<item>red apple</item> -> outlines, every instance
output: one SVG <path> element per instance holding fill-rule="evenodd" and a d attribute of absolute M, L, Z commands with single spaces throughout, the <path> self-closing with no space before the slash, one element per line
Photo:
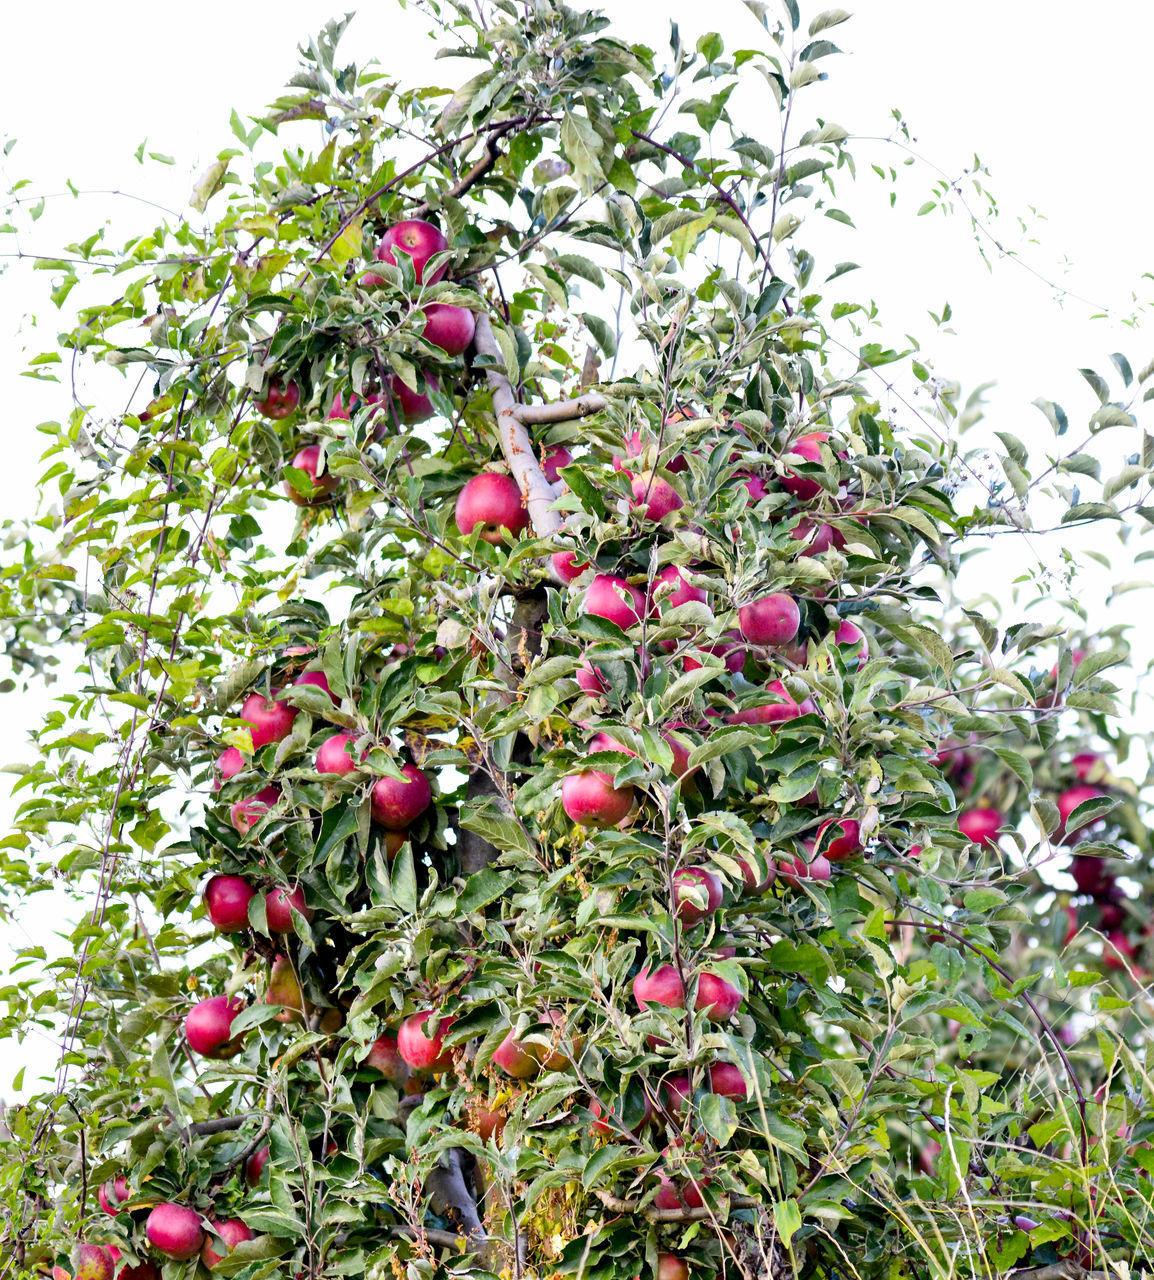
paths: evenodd
<path fill-rule="evenodd" d="M 391 831 L 403 831 L 427 810 L 432 801 L 431 786 L 423 773 L 415 764 L 407 763 L 400 769 L 403 779 L 380 777 L 373 786 L 370 797 L 371 815 L 374 821 Z"/>
<path fill-rule="evenodd" d="M 741 992 L 732 984 L 720 976 L 703 971 L 698 977 L 697 994 L 694 1007 L 698 1011 L 704 1012 L 709 1019 L 716 1021 L 727 1021 L 740 1007 L 742 1000 Z"/>
<path fill-rule="evenodd" d="M 362 1065 L 376 1070 L 386 1079 L 394 1083 L 402 1083 L 409 1078 L 409 1067 L 400 1055 L 397 1038 L 391 1035 L 386 1034 L 379 1037 L 373 1042 Z"/>
<path fill-rule="evenodd" d="M 248 905 L 255 893 L 253 886 L 244 877 L 229 875 L 215 875 L 208 881 L 203 894 L 206 911 L 214 927 L 221 933 L 240 931 L 249 928 Z"/>
<path fill-rule="evenodd" d="M 153 1261 L 145 1259 L 135 1265 L 125 1263 L 121 1265 L 117 1274 L 117 1280 L 160 1280 L 160 1273 Z M 120 1250 L 113 1246 L 108 1246 L 109 1252 L 117 1262 L 120 1258 Z"/>
<path fill-rule="evenodd" d="M 492 1054 L 491 1061 L 504 1072 L 515 1079 L 530 1079 L 536 1076 L 539 1070 L 539 1063 L 532 1053 L 516 1039 L 511 1029 Z"/>
<path fill-rule="evenodd" d="M 359 736 L 352 733 L 336 733 L 325 740 L 316 751 L 315 766 L 318 773 L 344 776 L 356 770 L 358 766 L 351 753 L 351 749 Z"/>
<path fill-rule="evenodd" d="M 584 602 L 584 612 L 608 620 L 624 630 L 639 624 L 645 614 L 646 604 L 643 594 L 620 577 L 604 574 L 597 574 L 587 589 Z"/>
<path fill-rule="evenodd" d="M 529 518 L 519 485 L 511 476 L 492 472 L 486 472 L 470 478 L 458 495 L 455 508 L 455 521 L 462 536 L 468 536 L 479 529 L 481 539 L 495 545 L 519 534 L 529 526 Z"/>
<path fill-rule="evenodd" d="M 654 472 L 645 472 L 633 477 L 631 482 L 632 506 L 635 510 L 639 510 L 648 520 L 659 521 L 684 505 L 684 500 L 670 482 Z"/>
<path fill-rule="evenodd" d="M 634 800 L 634 788 L 630 785 L 616 788 L 610 775 L 599 771 L 592 770 L 569 775 L 563 779 L 561 790 L 563 808 L 572 821 L 584 827 L 609 827 L 618 825 L 631 811 Z"/>
<path fill-rule="evenodd" d="M 1116 929 L 1108 932 L 1105 936 L 1103 947 L 1103 963 L 1108 969 L 1119 970 L 1125 969 L 1128 961 L 1132 961 L 1137 953 L 1136 948 L 1123 930 Z"/>
<path fill-rule="evenodd" d="M 770 491 L 764 478 L 752 473 L 745 473 L 739 476 L 747 491 L 749 503 L 753 503 L 759 501 L 766 496 Z"/>
<path fill-rule="evenodd" d="M 666 608 L 674 608 L 690 602 L 707 602 L 708 598 L 706 591 L 688 584 L 680 567 L 676 565 L 668 565 L 657 574 L 653 582 L 651 597 L 657 604 L 659 610 L 663 613 Z"/>
<path fill-rule="evenodd" d="M 579 562 L 575 552 L 566 550 L 555 553 L 551 556 L 551 566 L 557 577 L 567 584 L 571 583 L 591 566 L 586 562 Z"/>
<path fill-rule="evenodd" d="M 72 1258 L 74 1273 L 73 1280 L 112 1280 L 114 1272 L 114 1259 L 106 1246 L 79 1242 L 73 1249 Z"/>
<path fill-rule="evenodd" d="M 860 825 L 857 820 L 831 818 L 822 823 L 818 830 L 815 845 L 830 862 L 842 861 L 861 852 Z"/>
<path fill-rule="evenodd" d="M 1004 816 L 999 810 L 989 807 L 979 807 L 964 810 L 960 813 L 957 822 L 959 831 L 973 843 L 992 849 L 998 848 L 998 830 L 1005 822 Z"/>
<path fill-rule="evenodd" d="M 741 857 L 735 857 L 734 861 L 738 864 L 744 883 L 744 892 L 754 896 L 761 896 L 775 882 L 777 870 L 775 862 L 767 858 L 765 878 L 761 879 L 761 874 L 749 860 Z"/>
<path fill-rule="evenodd" d="M 692 867 L 679 869 L 673 876 L 675 912 L 679 920 L 687 926 L 692 926 L 719 909 L 723 898 L 723 887 L 721 881 L 713 872 L 701 867 Z"/>
<path fill-rule="evenodd" d="M 201 1253 L 203 1263 L 210 1270 L 214 1270 L 231 1252 L 237 1245 L 253 1238 L 253 1233 L 241 1219 L 219 1221 L 210 1221 L 215 1235 L 207 1235 Z M 224 1253 L 218 1252 L 216 1246 L 218 1235 L 226 1248 Z"/>
<path fill-rule="evenodd" d="M 869 661 L 869 645 L 864 633 L 852 622 L 848 620 L 842 620 L 834 636 L 835 643 L 839 646 L 857 645 L 855 651 L 845 660 L 847 666 L 852 665 L 859 669 Z"/>
<path fill-rule="evenodd" d="M 451 1052 L 443 1046 L 444 1037 L 454 1021 L 452 1017 L 439 1017 L 433 1010 L 410 1015 L 401 1023 L 397 1036 L 397 1048 L 402 1059 L 416 1071 L 441 1072 L 452 1065 Z M 436 1029 L 431 1037 L 427 1036 L 425 1028 L 431 1019 Z"/>
<path fill-rule="evenodd" d="M 676 1117 L 680 1115 L 687 1102 L 691 1099 L 692 1095 L 691 1083 L 688 1075 L 680 1075 L 666 1078 L 662 1083 L 662 1090 L 665 1096 L 665 1109 L 670 1116 Z"/>
<path fill-rule="evenodd" d="M 742 1072 L 735 1065 L 723 1062 L 715 1062 L 708 1067 L 709 1087 L 712 1093 L 743 1101 L 748 1096 L 748 1089 Z"/>
<path fill-rule="evenodd" d="M 258 693 L 252 693 L 241 706 L 240 718 L 250 725 L 254 750 L 259 750 L 265 746 L 280 741 L 289 736 L 297 713 L 295 709 L 275 698 L 269 699 Z"/>
<path fill-rule="evenodd" d="M 487 1142 L 492 1139 L 499 1143 L 508 1120 L 508 1114 L 503 1106 L 490 1107 L 477 1098 L 472 1098 L 466 1103 L 469 1130 L 476 1133 L 483 1141 Z"/>
<path fill-rule="evenodd" d="M 246 1180 L 249 1186 L 257 1186 L 261 1179 L 264 1167 L 270 1156 L 271 1150 L 269 1146 L 265 1145 L 249 1156 L 245 1163 L 244 1170 Z"/>
<path fill-rule="evenodd" d="M 821 444 L 829 438 L 828 432 L 814 432 L 800 437 L 788 446 L 787 452 L 799 456 L 807 462 L 821 463 Z M 796 498 L 802 501 L 810 501 L 821 493 L 821 485 L 815 480 L 788 469 L 782 481 L 783 486 Z"/>
<path fill-rule="evenodd" d="M 119 1211 L 119 1205 L 130 1198 L 130 1189 L 126 1178 L 122 1173 L 113 1178 L 108 1180 L 98 1188 L 97 1198 L 101 1208 L 105 1213 L 111 1216 L 116 1216 Z"/>
<path fill-rule="evenodd" d="M 254 795 L 233 804 L 230 808 L 230 821 L 240 835 L 245 836 L 279 800 L 281 794 L 279 784 L 272 784 Z"/>
<path fill-rule="evenodd" d="M 1071 765 L 1079 782 L 1086 782 L 1092 776 L 1099 771 L 1099 767 L 1102 763 L 1102 757 L 1093 752 L 1079 752 L 1072 758 Z"/>
<path fill-rule="evenodd" d="M 399 375 L 394 374 L 388 385 L 390 396 L 396 403 L 401 421 L 406 424 L 415 424 L 426 420 L 433 415 L 434 409 L 430 396 L 410 388 Z M 435 391 L 439 389 L 438 380 L 431 375 L 426 375 L 425 381 L 429 389 Z M 382 439 L 388 425 L 386 420 L 382 419 L 375 434 L 376 439 Z"/>
<path fill-rule="evenodd" d="M 800 610 L 793 598 L 785 593 L 773 593 L 745 605 L 739 609 L 739 626 L 743 638 L 751 644 L 777 646 L 788 644 L 797 634 L 800 623 Z"/>
<path fill-rule="evenodd" d="M 1097 787 L 1086 785 L 1077 785 L 1064 791 L 1057 797 L 1056 804 L 1059 812 L 1060 824 L 1055 836 L 1059 842 L 1066 843 L 1075 832 L 1088 825 L 1095 825 L 1103 819 L 1084 819 L 1073 828 L 1068 827 L 1069 818 L 1078 806 L 1090 800 L 1102 797 L 1106 794 Z"/>
<path fill-rule="evenodd" d="M 725 633 L 725 641 L 714 643 L 703 643 L 698 646 L 701 651 L 723 657 L 727 673 L 735 674 L 743 669 L 745 661 L 745 645 L 739 631 L 733 630 Z M 695 658 L 687 656 L 682 659 L 685 672 L 699 669 L 703 664 Z"/>
<path fill-rule="evenodd" d="M 609 691 L 609 684 L 600 668 L 594 666 L 589 660 L 583 659 L 577 666 L 575 674 L 576 682 L 583 692 L 591 696 L 599 696 Z"/>
<path fill-rule="evenodd" d="M 417 284 L 433 284 L 440 280 L 447 272 L 447 264 L 443 264 L 434 270 L 426 280 L 424 273 L 426 265 L 431 257 L 448 249 L 448 243 L 441 231 L 435 225 L 423 220 L 411 219 L 396 223 L 386 229 L 375 252 L 375 259 L 392 265 L 397 265 L 396 253 L 403 252 L 411 257 Z"/>
<path fill-rule="evenodd" d="M 214 784 L 214 789 L 219 789 L 222 782 L 227 781 L 244 769 L 246 765 L 246 760 L 242 753 L 235 747 L 228 747 L 218 758 L 216 765 L 219 777 Z"/>
<path fill-rule="evenodd" d="M 557 483 L 560 469 L 570 466 L 573 462 L 573 457 L 569 450 L 563 445 L 555 445 L 545 451 L 541 464 L 541 470 L 547 481 L 551 484 Z"/>
<path fill-rule="evenodd" d="M 298 407 L 300 400 L 300 388 L 295 380 L 290 380 L 286 386 L 277 379 L 270 379 L 265 397 L 254 404 L 258 412 L 269 419 L 278 420 L 288 417 Z"/>
<path fill-rule="evenodd" d="M 785 882 L 794 886 L 802 879 L 811 879 L 817 881 L 827 881 L 831 879 L 832 869 L 831 864 L 827 858 L 821 855 L 813 856 L 812 852 L 808 860 L 800 858 L 801 857 L 777 863 L 777 874 Z"/>
<path fill-rule="evenodd" d="M 685 991 L 678 971 L 672 964 L 664 964 L 659 966 L 650 973 L 646 965 L 635 977 L 632 985 L 634 998 L 643 1010 L 650 1004 L 657 1004 L 672 1008 L 683 1008 L 685 1003 Z"/>
<path fill-rule="evenodd" d="M 238 1051 L 240 1046 L 231 1040 L 231 1028 L 233 1020 L 243 1007 L 239 999 L 218 995 L 200 1001 L 187 1014 L 185 1020 L 185 1034 L 189 1047 L 196 1053 L 209 1058 L 225 1058 Z"/>
<path fill-rule="evenodd" d="M 773 680 L 766 687 L 767 692 L 773 695 L 773 700 L 729 715 L 728 722 L 732 724 L 771 724 L 789 720 L 817 711 L 816 705 L 811 697 L 807 697 L 800 703 L 796 702 L 785 687 L 781 680 Z"/>
<path fill-rule="evenodd" d="M 313 910 L 307 906 L 303 889 L 299 885 L 291 890 L 281 887 L 272 888 L 265 897 L 266 922 L 270 933 L 287 933 L 293 929 L 291 909 L 297 910 L 306 921 L 311 921 L 314 914 Z"/>
<path fill-rule="evenodd" d="M 804 543 L 798 554 L 804 556 L 817 556 L 834 547 L 840 550 L 846 543 L 846 538 L 838 529 L 827 523 L 816 523 L 807 517 L 802 517 L 791 532 L 791 537 Z"/>
<path fill-rule="evenodd" d="M 164 1202 L 153 1208 L 146 1222 L 145 1233 L 149 1242 L 157 1251 L 174 1260 L 183 1261 L 190 1259 L 200 1251 L 205 1241 L 205 1234 L 201 1224 L 201 1215 L 193 1210 L 179 1204 Z"/>
<path fill-rule="evenodd" d="M 643 436 L 640 431 L 635 431 L 624 437 L 625 458 L 614 458 L 613 465 L 615 471 L 627 470 L 626 460 L 640 457 L 647 448 L 657 445 L 656 439 L 649 435 Z M 686 470 L 688 463 L 684 455 L 678 454 L 667 461 L 663 459 L 661 465 L 672 474 L 680 474 Z M 672 415 L 664 421 L 668 424 L 682 419 L 676 415 Z"/>
<path fill-rule="evenodd" d="M 1099 858 L 1080 855 L 1075 855 L 1071 862 L 1070 872 L 1080 893 L 1096 896 L 1100 895 L 1106 887 L 1108 880 L 1103 862 Z"/>
<path fill-rule="evenodd" d="M 656 1276 L 656 1280 L 689 1280 L 689 1268 L 684 1260 L 670 1253 L 660 1253 L 658 1257 Z"/>
<path fill-rule="evenodd" d="M 662 1170 L 660 1174 L 660 1189 L 653 1202 L 654 1206 L 661 1209 L 701 1208 L 704 1202 L 699 1189 L 709 1184 L 711 1180 L 708 1175 L 699 1175 L 693 1178 L 686 1176 L 684 1182 L 680 1176 L 674 1178 Z M 678 1142 L 666 1148 L 664 1155 L 668 1165 L 680 1164 L 680 1160 L 671 1157 L 671 1153 Z"/>
<path fill-rule="evenodd" d="M 304 508 L 327 504 L 340 481 L 327 469 L 318 475 L 320 464 L 320 445 L 307 445 L 296 452 L 288 466 L 294 469 L 306 473 L 310 481 L 303 483 L 287 476 L 283 483 L 283 490 L 293 503 Z"/>
<path fill-rule="evenodd" d="M 450 356 L 457 356 L 463 353 L 473 341 L 476 322 L 475 314 L 469 309 L 449 304 L 431 303 L 423 309 L 426 319 L 421 335 L 432 344 L 441 348 Z"/>
<path fill-rule="evenodd" d="M 293 681 L 294 686 L 314 686 L 320 689 L 329 696 L 334 705 L 339 705 L 340 701 L 332 691 L 325 673 L 319 670 L 309 670 L 301 673 Z"/>

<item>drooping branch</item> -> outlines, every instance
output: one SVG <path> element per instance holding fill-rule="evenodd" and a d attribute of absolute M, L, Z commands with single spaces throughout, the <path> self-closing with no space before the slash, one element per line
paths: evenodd
<path fill-rule="evenodd" d="M 538 536 L 546 536 L 560 530 L 562 516 L 552 509 L 554 494 L 539 465 L 527 430 L 517 415 L 517 400 L 508 377 L 500 368 L 487 367 L 486 376 L 492 395 L 503 456 L 522 492 L 534 532 Z M 496 343 L 488 317 L 482 313 L 477 316 L 474 344 L 477 352 L 503 362 L 503 357 Z"/>

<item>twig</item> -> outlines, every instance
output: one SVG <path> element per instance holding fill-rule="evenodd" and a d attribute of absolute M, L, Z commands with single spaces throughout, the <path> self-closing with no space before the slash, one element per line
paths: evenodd
<path fill-rule="evenodd" d="M 562 524 L 562 516 L 552 509 L 554 494 L 540 467 L 527 431 L 517 415 L 517 402 L 509 378 L 497 368 L 489 366 L 484 370 L 492 395 L 503 456 L 522 492 L 535 535 L 542 537 L 557 532 Z M 488 317 L 482 313 L 477 316 L 474 346 L 478 353 L 502 360 Z"/>
<path fill-rule="evenodd" d="M 464 194 L 493 168 L 500 154 L 496 144 L 498 139 L 504 136 L 520 123 L 530 127 L 532 123 L 532 118 L 526 120 L 511 119 L 491 132 L 485 139 L 485 154 L 451 187 L 445 192 L 439 193 L 440 197 L 448 196 L 456 198 Z M 409 216 L 417 219 L 432 208 L 429 202 L 423 201 L 411 210 Z"/>

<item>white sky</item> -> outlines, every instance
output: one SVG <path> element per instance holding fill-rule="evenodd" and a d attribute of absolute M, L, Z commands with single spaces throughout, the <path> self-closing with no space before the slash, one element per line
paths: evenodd
<path fill-rule="evenodd" d="M 891 133 L 890 108 L 899 105 L 917 138 L 917 149 L 952 177 L 979 154 L 1003 213 L 995 232 L 1044 277 L 1112 312 L 1112 320 L 1089 320 L 1091 308 L 1075 300 L 1058 306 L 1044 282 L 1011 262 L 988 273 L 977 256 L 964 218 L 914 217 L 937 174 L 924 167 L 903 174 L 897 210 L 889 210 L 885 188 L 868 174 L 868 161 L 897 164 L 898 152 L 856 144 L 861 182 L 838 193 L 860 228 L 832 248 L 818 279 L 843 257 L 870 268 L 845 279 L 845 294 L 877 297 L 895 345 L 906 331 L 925 337 L 938 369 L 969 387 L 992 380 L 990 423 L 1042 443 L 1050 433 L 1031 401 L 1041 395 L 1063 402 L 1077 431 L 1097 403 L 1075 370 L 1085 364 L 1108 373 L 1107 352 L 1122 350 L 1137 368 L 1154 354 L 1149 323 L 1135 332 L 1121 321 L 1150 296 L 1152 180 L 1143 147 L 1149 116 L 1149 56 L 1154 44 L 1154 7 L 1108 0 L 1091 7 L 1069 0 L 971 0 L 965 4 L 902 0 L 863 0 L 852 21 L 826 34 L 853 56 L 826 61 L 830 82 L 809 91 L 818 113 L 865 137 Z M 233 141 L 228 114 L 259 114 L 296 68 L 295 47 L 328 17 L 322 0 L 283 0 L 276 6 L 206 0 L 185 11 L 109 0 L 102 5 L 11 5 L 5 15 L 6 67 L 0 82 L 0 134 L 19 139 L 0 172 L 3 183 L 30 176 L 30 194 L 64 191 L 65 178 L 82 190 L 118 189 L 179 209 L 197 173 Z M 68 412 L 67 392 L 19 378 L 23 351 L 50 346 L 59 320 L 45 299 L 48 276 L 13 262 L 11 237 L 0 237 L 0 379 L 8 407 L 9 517 L 30 515 L 41 438 L 33 426 Z M 455 85 L 476 72 L 475 64 L 434 63 L 419 14 L 376 0 L 353 23 L 342 46 L 345 58 L 363 63 L 374 54 L 392 73 Z M 610 0 L 606 7 L 626 37 L 667 48 L 669 18 L 678 21 L 686 44 L 714 24 L 730 50 L 759 43 L 763 33 L 739 0 Z M 20 222 L 20 249 L 49 255 L 114 216 L 113 244 L 154 224 L 155 212 L 121 199 L 53 200 L 40 223 Z M 27 757 L 26 735 L 49 703 L 42 696 L 10 697 L 1 703 L 0 764 Z M 21 910 L 10 946 L 30 937 L 51 947 L 58 920 L 45 897 Z M 777 118 L 752 85 L 740 105 L 747 132 L 776 144 Z M 934 338 L 927 312 L 950 300 L 956 338 Z M 132 154 L 147 137 L 148 149 L 175 157 L 172 167 L 137 164 Z M 51 1064 L 52 1053 L 28 1045 L 29 1064 Z M 11 1095 L 8 1070 L 0 1067 L 0 1096 Z M 1038 244 L 1027 244 L 1015 220 L 1020 215 Z M 312 145 L 306 129 L 288 140 Z M 804 10 L 803 29 L 820 5 Z"/>

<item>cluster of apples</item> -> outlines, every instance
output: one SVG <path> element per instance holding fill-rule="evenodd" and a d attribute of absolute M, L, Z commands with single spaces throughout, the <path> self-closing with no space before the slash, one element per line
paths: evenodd
<path fill-rule="evenodd" d="M 430 222 L 414 218 L 388 226 L 375 250 L 374 260 L 397 267 L 399 253 L 409 257 L 417 286 L 439 282 L 448 270 L 444 260 L 427 270 L 430 260 L 445 253 L 449 246 L 442 232 Z M 364 405 L 373 410 L 374 440 L 381 441 L 393 421 L 413 425 L 429 418 L 433 412 L 431 397 L 409 386 L 398 374 L 393 373 L 381 390 L 364 395 Z M 306 508 L 328 503 L 340 482 L 324 468 L 321 445 L 309 442 L 298 449 L 290 461 L 283 484 L 286 495 L 295 504 Z M 475 329 L 474 311 L 454 304 L 431 302 L 421 308 L 425 320 L 420 335 L 451 358 L 463 354 L 472 342 Z M 291 416 L 300 406 L 301 389 L 297 381 L 273 378 L 255 408 L 264 416 L 277 421 Z M 329 420 L 349 420 L 361 404 L 357 396 L 351 396 L 347 405 L 338 393 L 327 415 Z M 368 291 L 388 286 L 388 281 L 377 271 L 367 271 L 360 276 L 359 285 Z M 428 374 L 426 380 L 430 388 L 437 389 L 437 378 Z"/>

